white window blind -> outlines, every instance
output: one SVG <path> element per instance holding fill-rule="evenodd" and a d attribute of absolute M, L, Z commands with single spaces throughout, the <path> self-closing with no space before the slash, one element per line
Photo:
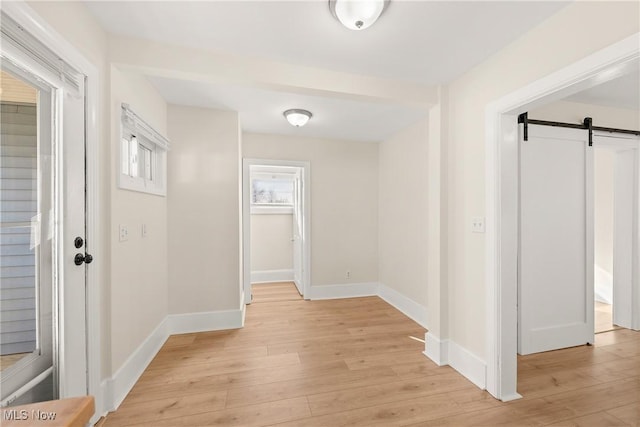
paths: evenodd
<path fill-rule="evenodd" d="M 65 89 L 77 93 L 83 93 L 85 76 L 62 59 L 49 48 L 23 29 L 20 25 L 3 12 L 0 17 L 0 27 L 2 36 L 3 50 L 10 55 L 12 48 L 17 49 L 28 56 L 30 60 L 45 70 L 50 75 L 64 83 Z"/>
<path fill-rule="evenodd" d="M 163 136 L 144 120 L 133 111 L 128 104 L 124 103 L 122 105 L 122 119 L 123 129 L 131 135 L 133 135 L 137 138 L 143 138 L 157 146 L 159 148 L 165 151 L 169 151 L 170 147 L 170 143 L 168 139 Z"/>
<path fill-rule="evenodd" d="M 123 103 L 121 120 L 122 130 L 120 153 L 120 160 L 119 187 L 125 189 L 159 195 L 166 195 L 166 154 L 170 146 L 169 140 L 157 131 L 147 122 L 134 112 L 127 103 Z"/>

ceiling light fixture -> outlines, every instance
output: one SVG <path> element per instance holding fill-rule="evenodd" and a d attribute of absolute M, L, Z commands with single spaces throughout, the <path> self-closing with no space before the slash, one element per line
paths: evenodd
<path fill-rule="evenodd" d="M 329 6 L 332 13 L 344 26 L 352 30 L 362 30 L 372 26 L 388 6 L 390 0 L 329 0 Z"/>
<path fill-rule="evenodd" d="M 291 109 L 284 111 L 283 115 L 284 115 L 288 122 L 293 126 L 297 127 L 301 127 L 305 125 L 309 120 L 312 116 L 311 112 L 303 109 Z"/>

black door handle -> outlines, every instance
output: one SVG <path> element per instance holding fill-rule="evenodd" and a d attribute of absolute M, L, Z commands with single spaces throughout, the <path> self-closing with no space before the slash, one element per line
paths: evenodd
<path fill-rule="evenodd" d="M 74 258 L 74 263 L 79 266 L 83 264 L 83 263 L 90 264 L 93 260 L 93 256 L 89 254 L 82 255 L 84 254 L 81 253 L 77 253 Z"/>

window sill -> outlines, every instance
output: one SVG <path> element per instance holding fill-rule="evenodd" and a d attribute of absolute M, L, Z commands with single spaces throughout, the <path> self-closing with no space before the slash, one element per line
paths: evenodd
<path fill-rule="evenodd" d="M 133 191 L 143 193 L 159 196 L 166 197 L 166 184 L 155 181 L 149 181 L 139 178 L 134 178 L 124 174 L 120 174 L 119 184 L 118 187 L 123 190 Z"/>
<path fill-rule="evenodd" d="M 251 206 L 251 214 L 293 214 L 293 206 Z"/>

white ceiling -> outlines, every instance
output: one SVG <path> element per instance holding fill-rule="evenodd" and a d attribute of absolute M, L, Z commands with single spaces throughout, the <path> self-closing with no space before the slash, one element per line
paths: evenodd
<path fill-rule="evenodd" d="M 87 2 L 88 8 L 109 32 L 188 47 L 240 54 L 339 71 L 432 84 L 438 84 L 452 80 L 479 63 L 565 6 L 567 2 L 514 1 L 393 1 L 376 24 L 364 31 L 352 31 L 343 27 L 331 14 L 326 0 L 310 1 L 127 1 Z"/>
<path fill-rule="evenodd" d="M 424 110 L 385 103 L 359 102 L 333 98 L 276 92 L 225 84 L 215 84 L 199 82 L 192 82 L 156 77 L 148 77 L 151 82 L 168 102 L 173 104 L 238 111 L 243 130 L 248 132 L 292 135 L 373 142 L 382 141 L 426 115 Z M 288 124 L 282 113 L 289 108 L 305 108 L 312 112 L 313 118 L 303 128 L 296 128 Z"/>
<path fill-rule="evenodd" d="M 611 107 L 623 108 L 640 111 L 640 72 L 636 71 L 566 98 L 567 100 L 581 103 L 599 105 Z"/>
<path fill-rule="evenodd" d="M 330 14 L 327 0 L 305 1 L 262 1 L 89 1 L 85 4 L 106 30 L 114 34 L 225 54 L 239 55 L 322 69 L 428 85 L 434 85 L 451 81 L 481 62 L 568 4 L 557 1 L 414 1 L 392 0 L 389 7 L 372 27 L 359 32 L 346 29 Z M 189 81 L 149 76 L 150 81 L 169 103 L 239 111 L 244 131 L 370 141 L 381 141 L 424 116 L 424 110 L 387 103 L 378 99 L 374 102 L 348 100 L 338 94 L 326 93 L 321 97 L 217 83 Z M 288 126 L 281 113 L 288 108 L 306 108 L 315 115 L 305 128 L 296 129 Z"/>

